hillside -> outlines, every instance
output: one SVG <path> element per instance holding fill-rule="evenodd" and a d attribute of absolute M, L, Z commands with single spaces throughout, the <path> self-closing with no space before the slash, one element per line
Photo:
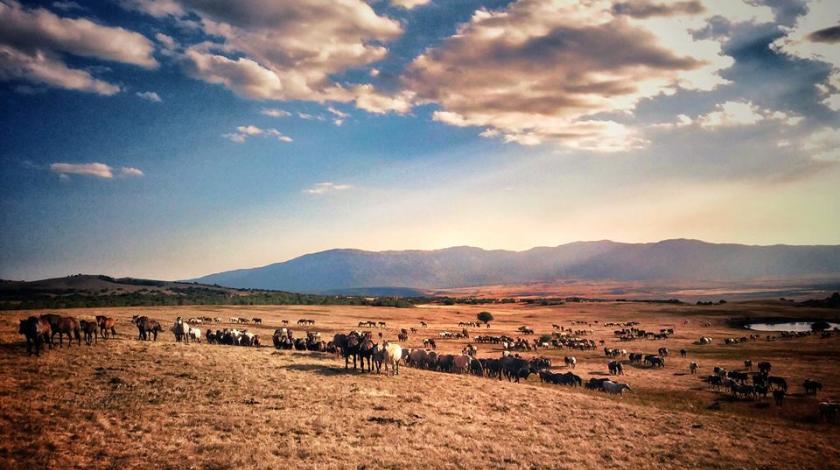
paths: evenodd
<path fill-rule="evenodd" d="M 213 274 L 194 279 L 199 282 L 241 288 L 278 289 L 302 292 L 330 292 L 383 286 L 420 289 L 439 289 L 496 284 L 501 285 L 566 279 L 675 282 L 692 281 L 740 281 L 771 278 L 782 279 L 810 277 L 840 278 L 840 246 L 752 246 L 733 244 L 715 244 L 694 240 L 677 239 L 651 243 L 632 244 L 608 241 L 578 242 L 552 247 L 539 247 L 524 251 L 488 250 L 471 247 L 458 247 L 427 251 L 416 250 L 375 252 L 350 249 L 336 249 L 305 255 L 288 261 L 251 269 L 243 269 Z"/>
<path fill-rule="evenodd" d="M 303 294 L 275 290 L 255 289 L 240 289 L 195 283 L 127 278 L 114 278 L 103 275 L 78 275 L 27 282 L 0 280 L 0 309 L 27 309 L 93 307 L 197 305 L 281 305 L 285 304 L 306 305 L 327 305 L 331 304 L 354 305 L 409 306 L 408 301 L 391 297 L 373 297 L 357 295 L 325 295 Z"/>

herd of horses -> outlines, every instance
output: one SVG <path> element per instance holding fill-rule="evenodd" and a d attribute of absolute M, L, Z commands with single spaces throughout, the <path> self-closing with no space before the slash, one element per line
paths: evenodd
<path fill-rule="evenodd" d="M 96 316 L 95 321 L 79 320 L 73 317 L 47 313 L 37 316 L 31 316 L 19 322 L 19 333 L 25 337 L 27 351 L 28 355 L 40 355 L 41 349 L 46 344 L 51 350 L 55 343 L 54 336 L 59 335 L 59 347 L 63 347 L 65 335 L 68 340 L 68 347 L 72 346 L 74 338 L 80 346 L 83 336 L 87 345 L 97 342 L 99 338 L 106 339 L 110 336 L 116 336 L 115 319 L 103 316 Z"/>
<path fill-rule="evenodd" d="M 476 358 L 477 348 L 470 343 L 460 354 L 437 353 L 432 339 L 424 340 L 424 348 L 404 348 L 396 342 L 388 341 L 379 333 L 380 342 L 374 342 L 371 332 L 354 331 L 336 334 L 331 341 L 322 340 L 320 333 L 308 331 L 305 337 L 295 338 L 291 330 L 285 327 L 275 330 L 272 340 L 274 348 L 326 352 L 345 358 L 345 369 L 350 367 L 379 372 L 384 369 L 398 376 L 400 363 L 413 368 L 450 373 L 470 374 L 481 377 L 518 382 L 536 374 L 543 383 L 585 388 L 615 394 L 632 391 L 631 386 L 606 378 L 592 378 L 587 382 L 572 372 L 576 365 L 576 358 L 569 356 L 564 357 L 566 372 L 551 371 L 551 361 L 544 357 L 523 358 L 504 346 L 501 357 Z M 39 355 L 45 345 L 51 349 L 58 334 L 58 346 L 63 347 L 65 335 L 69 346 L 75 341 L 80 346 L 83 339 L 88 345 L 117 335 L 115 319 L 101 315 L 89 320 L 49 313 L 20 320 L 19 333 L 25 336 L 27 354 Z M 778 407 L 782 405 L 789 386 L 783 377 L 769 374 L 772 366 L 769 362 L 758 362 L 758 373 L 748 373 L 753 367 L 752 360 L 744 360 L 744 371 L 714 368 L 714 374 L 702 377 L 712 390 L 729 391 L 734 399 L 761 399 L 771 393 Z M 647 366 L 652 369 L 664 368 L 668 349 L 661 346 L 655 355 L 604 347 L 609 376 L 624 376 L 624 364 Z M 208 330 L 206 335 L 207 343 L 260 346 L 258 335 L 235 329 Z M 571 330 L 565 334 L 565 328 L 554 325 L 553 337 L 561 348 L 589 350 L 594 348 L 594 341 L 580 338 L 587 330 Z M 159 321 L 136 314 L 131 321 L 138 330 L 138 340 L 155 341 L 164 329 Z M 604 326 L 621 326 L 614 334 L 620 337 L 630 336 L 657 339 L 657 335 L 672 336 L 675 330 L 669 328 L 653 334 L 637 328 L 638 322 L 604 323 Z M 202 331 L 179 317 L 170 329 L 174 333 L 176 341 L 201 341 Z M 824 401 L 820 406 L 820 415 L 831 421 L 840 414 L 840 405 Z M 816 395 L 824 386 L 819 381 L 809 378 L 802 385 L 807 395 Z M 477 343 L 506 343 L 511 338 L 480 336 L 475 338 Z M 358 326 L 385 328 L 385 322 L 363 321 Z M 400 341 L 408 340 L 408 329 L 400 329 L 398 337 Z M 534 330 L 521 326 L 518 330 L 521 334 L 532 335 Z M 699 365 L 693 361 L 689 364 L 690 374 L 695 374 Z M 298 325 L 314 325 L 314 320 L 300 319 Z M 700 344 L 711 344 L 711 338 L 701 338 Z M 685 358 L 688 353 L 684 348 L 680 353 Z M 461 327 L 476 326 L 462 322 Z M 261 324 L 261 319 L 254 319 L 254 323 Z M 420 327 L 429 327 L 424 321 Z M 579 342 L 587 347 L 578 347 Z"/>

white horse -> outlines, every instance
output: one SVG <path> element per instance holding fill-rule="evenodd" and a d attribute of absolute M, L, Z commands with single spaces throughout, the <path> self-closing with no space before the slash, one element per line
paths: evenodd
<path fill-rule="evenodd" d="M 185 343 L 189 343 L 188 333 L 189 335 L 189 325 L 180 318 L 182 317 L 178 317 L 171 328 L 171 331 L 175 334 L 176 341 L 180 341 L 183 339 Z"/>
<path fill-rule="evenodd" d="M 618 394 L 623 395 L 623 390 L 633 391 L 628 384 L 615 382 L 611 381 L 606 381 L 603 383 L 603 387 L 606 392 L 612 394 Z"/>
<path fill-rule="evenodd" d="M 201 330 L 198 328 L 187 325 L 188 333 L 186 336 L 190 339 L 200 343 L 201 341 Z"/>
<path fill-rule="evenodd" d="M 399 363 L 402 357 L 402 349 L 400 345 L 396 343 L 392 343 L 385 341 L 382 353 L 382 361 L 387 375 L 389 364 L 391 367 L 392 375 L 399 375 Z"/>

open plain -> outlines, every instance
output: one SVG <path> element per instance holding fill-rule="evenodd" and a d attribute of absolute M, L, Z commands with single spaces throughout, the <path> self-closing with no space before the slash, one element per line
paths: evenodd
<path fill-rule="evenodd" d="M 3 468 L 125 468 L 130 466 L 168 468 L 419 468 L 831 468 L 840 463 L 840 425 L 819 419 L 819 401 L 840 401 L 840 335 L 779 338 L 727 345 L 722 340 L 751 334 L 735 323 L 742 318 L 835 318 L 836 310 L 795 307 L 781 301 L 755 301 L 706 306 L 620 302 L 585 302 L 546 306 L 520 304 L 458 305 L 423 305 L 413 308 L 291 306 L 70 309 L 57 312 L 83 319 L 102 314 L 116 318 L 118 338 L 50 350 L 39 357 L 27 356 L 17 320 L 42 311 L 2 312 L 0 319 L 0 458 Z M 564 355 L 578 358 L 574 372 L 584 379 L 608 376 L 604 347 L 655 354 L 660 346 L 670 349 L 664 369 L 624 363 L 625 375 L 616 378 L 633 388 L 621 395 L 542 383 L 534 373 L 524 383 L 401 367 L 399 377 L 344 369 L 344 361 L 329 353 L 275 350 L 270 337 L 284 318 L 298 337 L 306 330 L 321 332 L 325 339 L 357 328 L 358 321 L 385 321 L 388 327 L 372 331 L 394 341 L 400 328 L 418 328 L 402 346 L 420 348 L 424 338 L 436 338 L 438 352 L 457 353 L 478 334 L 521 336 L 516 329 L 525 325 L 535 330 L 533 338 L 552 333 L 554 324 L 586 332 L 584 338 L 606 343 L 588 351 L 549 348 L 517 352 L 524 357 L 550 357 L 553 372 L 565 372 Z M 261 317 L 263 324 L 246 326 L 261 336 L 262 347 L 177 343 L 168 329 L 154 342 L 140 341 L 130 318 L 138 313 L 159 320 L 167 329 L 176 317 L 220 317 L 225 323 L 210 328 L 225 328 L 230 317 Z M 702 380 L 716 366 L 743 371 L 745 359 L 772 362 L 772 374 L 784 377 L 790 385 L 783 406 L 775 406 L 773 399 L 733 400 L 728 392 L 713 391 Z M 618 341 L 607 322 L 637 321 L 644 330 L 675 329 L 674 335 L 664 340 Z M 462 331 L 457 323 L 472 321 L 485 309 L 494 315 L 491 327 L 469 328 L 471 339 L 439 339 L 440 331 Z M 500 357 L 502 348 L 499 344 L 477 344 L 479 357 Z M 816 397 L 805 394 L 801 383 L 810 377 L 825 384 Z M 315 319 L 314 326 L 296 327 L 299 318 Z M 713 338 L 712 345 L 695 344 L 702 335 Z M 698 375 L 689 375 L 689 362 L 698 362 Z"/>

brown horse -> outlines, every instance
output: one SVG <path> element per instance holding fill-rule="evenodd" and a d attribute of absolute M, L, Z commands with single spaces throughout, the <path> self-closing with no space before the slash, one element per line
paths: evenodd
<path fill-rule="evenodd" d="M 158 321 L 150 319 L 145 316 L 137 316 L 133 317 L 133 322 L 137 325 L 139 333 L 139 339 L 144 340 L 152 339 L 156 342 L 158 333 L 162 331 L 161 325 Z M 150 334 L 152 338 L 149 337 Z"/>
<path fill-rule="evenodd" d="M 96 322 L 99 328 L 99 333 L 103 339 L 108 339 L 109 331 L 112 336 L 116 337 L 115 324 L 116 320 L 112 318 L 100 315 L 96 315 Z"/>
<path fill-rule="evenodd" d="M 80 320 L 79 322 L 81 330 L 84 335 L 85 342 L 89 346 L 94 342 L 98 342 L 98 324 L 94 321 Z"/>
<path fill-rule="evenodd" d="M 34 344 L 35 355 L 39 357 L 42 342 L 47 342 L 51 346 L 51 328 L 49 322 L 34 316 L 32 316 L 24 320 L 20 320 L 19 327 L 19 333 L 25 335 L 28 355 L 32 355 L 32 347 Z"/>
<path fill-rule="evenodd" d="M 59 334 L 59 340 L 60 347 L 63 347 L 63 336 L 66 334 L 68 338 L 68 346 L 72 345 L 72 340 L 75 338 L 80 346 L 81 344 L 81 332 L 79 323 L 74 317 L 64 317 L 54 314 L 43 314 L 40 318 L 48 322 L 51 328 L 51 343 L 55 334 Z"/>

